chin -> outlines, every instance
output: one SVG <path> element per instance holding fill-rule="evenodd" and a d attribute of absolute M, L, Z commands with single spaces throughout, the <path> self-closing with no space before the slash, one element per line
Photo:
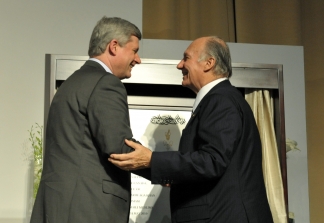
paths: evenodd
<path fill-rule="evenodd" d="M 127 79 L 131 77 L 131 73 L 124 73 L 123 78 L 123 79 Z"/>
<path fill-rule="evenodd" d="M 184 87 L 188 87 L 188 83 L 184 80 L 182 82 L 182 86 Z"/>

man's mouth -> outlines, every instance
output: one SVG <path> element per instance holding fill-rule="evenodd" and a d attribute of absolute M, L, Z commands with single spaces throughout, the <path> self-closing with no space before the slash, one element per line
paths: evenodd
<path fill-rule="evenodd" d="M 183 80 L 188 79 L 188 73 L 186 72 L 187 73 L 183 73 Z"/>
<path fill-rule="evenodd" d="M 183 76 L 184 76 L 188 75 L 188 71 L 184 70 L 182 72 Z"/>

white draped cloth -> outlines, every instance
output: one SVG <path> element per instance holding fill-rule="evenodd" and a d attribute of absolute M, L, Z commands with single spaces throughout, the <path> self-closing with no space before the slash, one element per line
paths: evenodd
<path fill-rule="evenodd" d="M 276 141 L 276 137 L 274 129 L 274 119 L 273 98 L 271 94 L 271 90 L 245 89 L 245 98 L 251 107 L 254 114 L 255 118 L 260 134 L 262 144 L 263 164 L 263 172 L 267 195 L 268 199 L 274 222 L 275 223 L 287 223 L 287 216 L 284 199 L 284 192 L 282 180 L 278 153 L 278 149 Z"/>

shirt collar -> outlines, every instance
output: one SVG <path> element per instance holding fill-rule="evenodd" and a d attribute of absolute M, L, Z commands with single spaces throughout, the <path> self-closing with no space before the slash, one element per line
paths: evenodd
<path fill-rule="evenodd" d="M 221 78 L 217 79 L 207 84 L 201 88 L 197 94 L 193 107 L 193 112 L 196 109 L 200 102 L 207 93 L 215 86 L 219 83 L 227 79 L 228 78 Z"/>
<path fill-rule="evenodd" d="M 103 63 L 103 62 L 96 58 L 89 58 L 89 60 L 94 61 L 100 64 L 106 71 L 107 72 L 112 73 L 112 72 L 107 65 Z"/>

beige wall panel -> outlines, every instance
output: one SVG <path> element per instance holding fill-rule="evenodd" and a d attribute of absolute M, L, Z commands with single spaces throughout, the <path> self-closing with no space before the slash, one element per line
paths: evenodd
<path fill-rule="evenodd" d="M 142 30 L 144 38 L 158 39 L 168 39 L 172 38 L 173 34 L 173 24 L 175 20 L 175 8 L 173 4 L 173 0 L 165 0 L 159 1 L 143 0 L 143 30 Z"/>
<path fill-rule="evenodd" d="M 311 222 L 321 222 L 324 218 L 323 206 L 324 194 L 324 179 L 323 175 L 324 169 L 324 139 L 323 135 L 324 121 L 323 113 L 324 115 L 324 77 L 314 81 L 307 81 L 306 84 L 307 88 L 306 92 L 307 98 L 307 121 L 308 155 L 309 181 L 310 212 L 310 218 Z"/>
<path fill-rule="evenodd" d="M 279 0 L 237 0 L 235 2 L 236 24 L 236 28 L 237 42 L 246 43 L 276 44 L 281 45 L 301 45 L 301 13 L 300 0 L 283 1 Z"/>
<path fill-rule="evenodd" d="M 305 51 L 305 68 L 307 117 L 308 158 L 309 168 L 309 185 L 310 207 L 310 218 L 311 222 L 321 222 L 324 218 L 323 206 L 324 194 L 324 180 L 323 176 L 324 168 L 324 152 L 323 148 L 324 142 L 323 132 L 324 126 L 324 62 L 324 18 L 323 14 L 324 10 L 324 1 L 314 0 L 302 0 L 302 11 L 303 43 Z"/>
<path fill-rule="evenodd" d="M 303 44 L 305 48 L 305 61 L 306 77 L 306 81 L 313 81 L 324 77 L 324 15 L 324 1 L 314 0 L 303 0 L 302 10 L 303 16 L 302 22 L 303 32 L 302 36 L 303 38 Z"/>
<path fill-rule="evenodd" d="M 229 42 L 235 42 L 234 23 L 233 2 L 230 0 L 206 0 L 202 1 L 198 0 L 176 0 L 178 1 L 170 0 L 161 0 L 155 1 L 147 0 L 143 0 L 143 36 L 147 39 L 162 39 L 185 40 L 192 40 L 202 36 L 216 35 Z"/>

